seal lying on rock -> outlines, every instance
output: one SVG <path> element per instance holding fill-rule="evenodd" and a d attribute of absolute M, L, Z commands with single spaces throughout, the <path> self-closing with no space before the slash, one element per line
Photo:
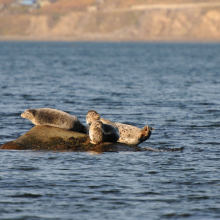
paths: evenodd
<path fill-rule="evenodd" d="M 102 142 L 117 142 L 117 141 L 119 138 L 119 132 L 117 128 L 109 124 L 105 124 L 98 120 L 97 120 L 93 122 L 92 122 L 89 129 L 89 136 L 91 140 L 90 142 L 93 144 L 98 144 Z"/>
<path fill-rule="evenodd" d="M 117 126 L 120 133 L 120 137 L 118 141 L 118 142 L 127 144 L 132 145 L 137 145 L 148 139 L 151 135 L 151 131 L 155 129 L 149 126 L 146 126 L 142 129 L 139 128 L 134 126 L 120 123 L 116 122 L 116 126 Z"/>
<path fill-rule="evenodd" d="M 154 128 L 147 126 L 146 126 L 142 129 L 139 128 L 134 126 L 120 123 L 116 122 L 115 123 L 110 121 L 111 120 L 106 120 L 101 118 L 100 114 L 98 114 L 98 112 L 94 110 L 90 110 L 87 114 L 86 120 L 87 124 L 91 123 L 96 120 L 99 120 L 106 124 L 109 124 L 113 126 L 115 125 L 118 129 L 120 134 L 120 139 L 119 137 L 118 142 L 127 144 L 132 145 L 137 145 L 148 139 L 151 135 L 151 131 L 155 129 Z"/>
<path fill-rule="evenodd" d="M 63 129 L 74 131 L 82 133 L 86 133 L 86 127 L 79 121 L 77 117 L 69 114 L 65 112 L 59 110 L 48 108 L 42 108 L 38 109 L 29 109 L 25 111 L 25 112 L 21 114 L 21 117 L 28 119 L 34 124 L 37 125 L 45 125 L 62 128 Z"/>
<path fill-rule="evenodd" d="M 104 123 L 113 125 L 114 124 L 116 125 L 119 131 L 120 135 L 118 142 L 127 144 L 132 145 L 137 145 L 148 139 L 151 135 L 151 131 L 155 129 L 149 126 L 146 126 L 142 129 L 139 128 L 134 126 L 120 123 L 116 122 L 114 123 L 109 120 L 106 120 L 101 118 L 100 121 L 102 121 Z"/>

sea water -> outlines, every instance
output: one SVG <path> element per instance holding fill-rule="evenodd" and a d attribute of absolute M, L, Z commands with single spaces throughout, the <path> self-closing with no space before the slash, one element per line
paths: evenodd
<path fill-rule="evenodd" d="M 141 128 L 147 125 L 154 127 L 151 137 L 139 146 L 155 149 L 159 151 L 131 152 L 124 152 L 96 154 L 85 152 L 65 152 L 0 150 L 0 219 L 80 219 L 133 219 L 220 219 L 220 44 L 109 43 L 7 42 L 0 42 L 0 145 L 19 137 L 34 126 L 29 120 L 21 118 L 20 114 L 28 108 L 53 108 L 65 111 L 77 117 L 85 125 L 87 112 L 92 109 L 98 110 L 102 117 L 117 122 L 127 123 Z M 171 151 L 182 147 L 183 151 Z"/>

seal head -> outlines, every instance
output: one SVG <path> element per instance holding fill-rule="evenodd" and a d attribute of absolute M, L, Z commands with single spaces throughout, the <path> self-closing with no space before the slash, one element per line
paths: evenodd
<path fill-rule="evenodd" d="M 142 131 L 139 138 L 140 143 L 141 143 L 146 140 L 151 136 L 151 131 L 156 129 L 154 129 L 154 128 L 149 126 L 145 126 L 142 130 Z"/>
<path fill-rule="evenodd" d="M 28 119 L 34 123 L 34 124 L 38 123 L 35 121 L 36 110 L 34 109 L 29 109 L 27 110 L 21 114 L 21 117 L 24 118 Z"/>
<path fill-rule="evenodd" d="M 86 123 L 87 125 L 91 125 L 92 122 L 99 120 L 101 116 L 100 115 L 97 111 L 93 110 L 92 110 L 88 111 L 88 112 L 86 116 Z"/>

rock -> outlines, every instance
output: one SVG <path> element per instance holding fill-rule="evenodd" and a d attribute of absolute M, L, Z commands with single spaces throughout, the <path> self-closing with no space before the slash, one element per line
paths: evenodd
<path fill-rule="evenodd" d="M 105 152 L 131 151 L 142 151 L 142 148 L 137 146 L 131 146 L 119 143 L 103 143 L 96 145 L 90 144 L 90 139 L 88 135 L 59 128 L 47 126 L 38 126 L 40 125 L 34 127 L 29 131 L 17 139 L 13 141 L 8 142 L 2 145 L 0 149 L 17 150 L 46 150 L 79 151 L 92 151 L 100 153 Z"/>

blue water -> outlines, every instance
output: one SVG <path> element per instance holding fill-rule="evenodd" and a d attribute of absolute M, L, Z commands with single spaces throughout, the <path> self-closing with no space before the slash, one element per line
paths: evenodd
<path fill-rule="evenodd" d="M 148 140 L 139 146 L 150 147 L 160 151 L 105 153 L 101 154 L 68 152 L 20 151 L 0 150 L 0 219 L 121 219 L 199 219 L 220 219 L 220 44 L 166 44 L 128 43 L 94 43 L 0 42 L 0 145 L 19 137 L 34 126 L 30 121 L 21 118 L 20 114 L 26 109 L 47 107 L 59 109 L 74 115 L 84 124 L 87 110 L 96 109 L 104 118 L 141 127 L 149 125 L 156 129 Z M 170 151 L 182 147 L 183 151 Z"/>

